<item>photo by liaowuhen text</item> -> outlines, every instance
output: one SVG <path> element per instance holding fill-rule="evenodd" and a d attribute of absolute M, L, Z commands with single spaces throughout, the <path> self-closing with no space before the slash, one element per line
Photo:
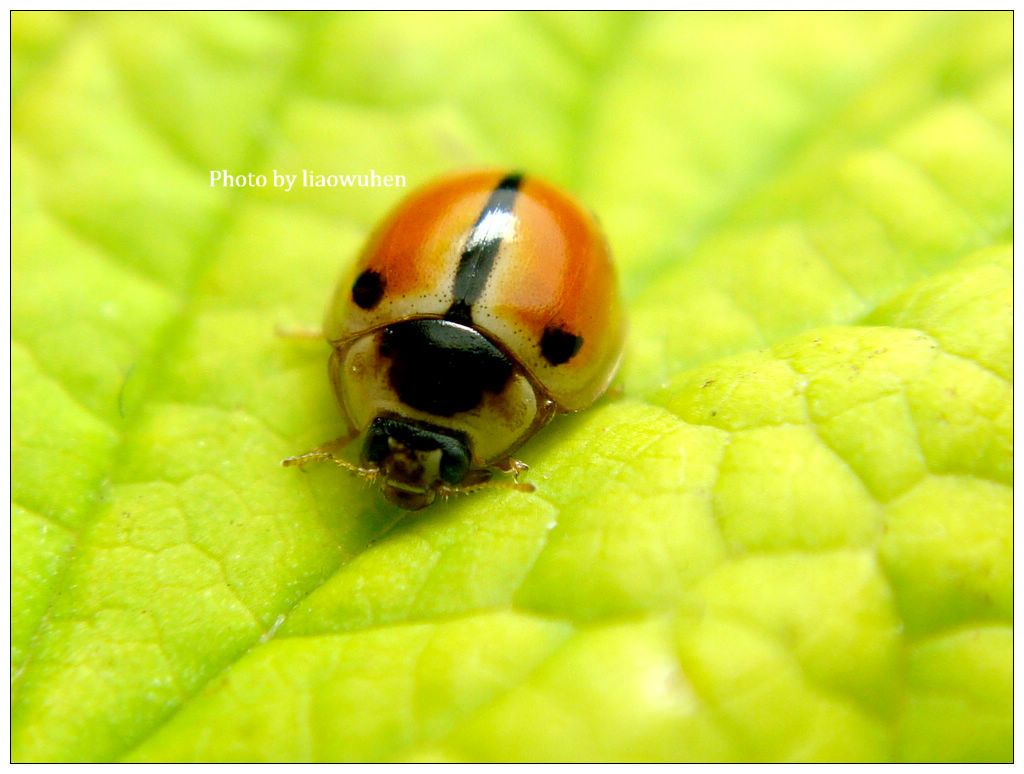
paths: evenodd
<path fill-rule="evenodd" d="M 394 174 L 381 175 L 372 169 L 366 174 L 333 173 L 325 174 L 309 169 L 303 169 L 298 173 L 284 173 L 274 168 L 269 174 L 249 172 L 236 174 L 226 169 L 209 170 L 209 186 L 225 188 L 262 188 L 266 187 L 283 188 L 287 193 L 297 185 L 303 188 L 404 188 L 408 185 L 406 175 Z"/>

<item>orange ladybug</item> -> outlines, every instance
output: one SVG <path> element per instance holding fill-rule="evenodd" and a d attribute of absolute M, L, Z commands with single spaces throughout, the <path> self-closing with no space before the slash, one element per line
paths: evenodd
<path fill-rule="evenodd" d="M 330 378 L 349 427 L 345 436 L 283 463 L 292 466 L 325 459 L 379 482 L 388 501 L 412 511 L 429 505 L 438 494 L 445 496 L 497 485 L 533 492 L 533 486 L 516 481 L 526 466 L 510 455 L 557 413 L 584 410 L 607 390 L 623 355 L 625 325 L 618 286 L 607 243 L 594 218 L 569 195 L 537 177 L 478 170 L 443 177 L 407 197 L 370 237 L 351 273 L 338 284 L 325 314 L 324 333 L 333 350 L 329 363 Z M 358 436 L 362 437 L 360 465 L 348 462 L 332 454 Z M 516 483 L 490 481 L 494 468 L 512 473 Z"/>

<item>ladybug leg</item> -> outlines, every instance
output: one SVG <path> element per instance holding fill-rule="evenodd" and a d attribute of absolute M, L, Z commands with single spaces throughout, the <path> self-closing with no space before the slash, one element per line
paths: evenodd
<path fill-rule="evenodd" d="M 474 469 L 469 471 L 465 478 L 456 486 L 450 486 L 446 485 L 438 487 L 436 491 L 445 498 L 461 494 L 467 494 L 490 488 L 502 488 L 527 493 L 536 491 L 534 485 L 515 481 L 492 481 L 492 471 L 488 469 Z M 509 470 L 517 472 L 521 470 L 525 470 L 527 465 L 509 458 L 501 462 L 509 462 L 510 466 Z M 518 467 L 512 464 L 517 463 Z"/>
<path fill-rule="evenodd" d="M 459 494 L 468 494 L 490 488 L 498 488 L 509 489 L 525 493 L 537 491 L 533 484 L 508 481 L 498 481 L 490 480 L 488 475 L 478 476 L 473 473 L 489 474 L 489 471 L 474 471 L 469 474 L 464 481 L 457 486 L 446 486 L 438 487 L 436 491 L 444 498 Z"/>
<path fill-rule="evenodd" d="M 278 337 L 291 339 L 312 340 L 322 340 L 324 337 L 322 329 L 318 326 L 294 324 L 289 325 L 279 324 L 275 328 L 275 333 Z"/>
<path fill-rule="evenodd" d="M 282 466 L 303 466 L 309 463 L 330 460 L 347 467 L 347 463 L 344 463 L 334 456 L 332 452 L 339 450 L 349 443 L 355 435 L 349 434 L 320 445 L 306 453 L 287 458 L 281 462 Z"/>
<path fill-rule="evenodd" d="M 512 457 L 508 457 L 503 459 L 499 460 L 494 463 L 494 467 L 506 473 L 511 473 L 514 481 L 518 482 L 519 475 L 526 472 L 529 468 L 528 464 Z"/>
<path fill-rule="evenodd" d="M 490 470 L 486 469 L 475 469 L 469 471 L 465 477 L 456 488 L 460 490 L 467 487 L 477 487 L 490 481 L 492 474 Z"/>

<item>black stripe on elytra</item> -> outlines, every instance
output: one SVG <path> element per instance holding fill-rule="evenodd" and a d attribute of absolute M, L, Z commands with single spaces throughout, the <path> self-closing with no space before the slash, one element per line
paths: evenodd
<path fill-rule="evenodd" d="M 499 234 L 483 235 L 479 233 L 486 220 L 498 213 L 511 215 L 523 176 L 520 172 L 505 176 L 493 191 L 469 235 L 456 272 L 453 290 L 454 301 L 445 316 L 449 320 L 467 325 L 472 325 L 471 307 L 482 293 L 491 272 L 503 235 Z"/>

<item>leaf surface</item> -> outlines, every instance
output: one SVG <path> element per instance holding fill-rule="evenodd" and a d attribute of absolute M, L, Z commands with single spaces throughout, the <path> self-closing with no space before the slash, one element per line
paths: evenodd
<path fill-rule="evenodd" d="M 1011 14 L 58 14 L 26 12 L 12 16 L 12 758 L 27 761 L 1011 760 L 1012 756 L 1012 21 Z M 342 425 L 324 373 L 325 347 L 275 338 L 274 326 L 317 321 L 334 281 L 401 190 L 210 186 L 210 173 L 401 173 L 413 185 L 467 164 L 523 168 L 565 185 L 600 214 L 619 264 L 631 325 L 621 393 L 553 424 L 520 450 L 538 492 L 487 491 L 407 516 L 337 469 L 281 470 L 278 461 L 338 435 Z"/>

